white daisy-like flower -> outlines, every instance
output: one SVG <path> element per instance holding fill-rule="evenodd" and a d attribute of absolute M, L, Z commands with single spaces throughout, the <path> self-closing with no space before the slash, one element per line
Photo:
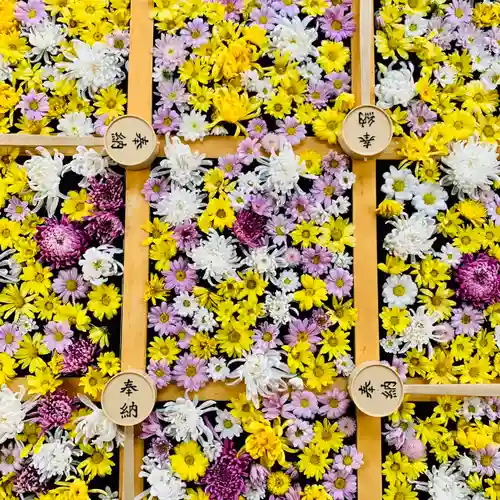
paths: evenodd
<path fill-rule="evenodd" d="M 375 87 L 375 94 L 378 100 L 377 105 L 385 109 L 400 105 L 407 107 L 409 103 L 417 94 L 413 77 L 414 66 L 410 63 L 401 63 L 401 69 L 393 70 L 394 65 L 392 62 L 387 71 L 383 73 L 379 72 L 378 79 L 379 83 Z"/>
<path fill-rule="evenodd" d="M 229 367 L 228 369 L 226 362 L 223 358 L 218 358 L 212 357 L 209 361 L 207 367 L 207 371 L 210 378 L 215 381 L 221 381 L 226 380 L 230 373 Z"/>
<path fill-rule="evenodd" d="M 314 177 L 306 173 L 306 167 L 304 162 L 294 152 L 291 146 L 288 144 L 277 154 L 273 152 L 269 158 L 259 157 L 258 160 L 260 164 L 257 170 L 265 189 L 277 195 L 286 194 L 297 188 L 301 176 L 308 177 Z"/>
<path fill-rule="evenodd" d="M 80 137 L 92 135 L 94 131 L 92 120 L 86 116 L 84 112 L 65 113 L 59 121 L 57 128 L 60 132 L 59 135 Z"/>
<path fill-rule="evenodd" d="M 492 64 L 498 60 L 487 50 L 483 47 L 479 46 L 475 40 L 473 43 L 468 44 L 468 48 L 471 56 L 472 62 L 472 71 L 476 72 L 483 72 L 487 70 Z"/>
<path fill-rule="evenodd" d="M 414 187 L 414 195 L 412 203 L 416 210 L 430 217 L 436 216 L 439 211 L 447 210 L 446 200 L 448 199 L 448 194 L 439 184 L 435 183 L 425 182 Z"/>
<path fill-rule="evenodd" d="M 291 59 L 301 62 L 305 60 L 308 56 L 315 56 L 318 52 L 314 44 L 318 36 L 317 30 L 313 27 L 307 28 L 313 17 L 308 17 L 301 19 L 297 16 L 292 19 L 284 18 L 279 18 L 279 21 L 271 33 L 272 45 L 281 52 L 286 52 L 290 54 Z"/>
<path fill-rule="evenodd" d="M 28 37 L 30 47 L 32 47 L 27 56 L 34 62 L 38 62 L 43 58 L 46 64 L 50 64 L 50 57 L 56 55 L 60 50 L 60 48 L 65 40 L 65 35 L 62 26 L 48 19 L 44 19 L 43 21 L 34 25 L 30 26 L 26 33 Z"/>
<path fill-rule="evenodd" d="M 255 487 L 250 481 L 245 481 L 245 496 L 246 500 L 263 500 L 266 495 L 266 486 L 264 485 Z"/>
<path fill-rule="evenodd" d="M 72 160 L 68 165 L 74 173 L 75 173 L 83 178 L 79 183 L 79 186 L 84 188 L 88 187 L 90 178 L 100 175 L 106 177 L 112 172 L 109 167 L 108 157 L 104 156 L 92 149 L 88 149 L 83 146 L 77 146 L 77 154 L 74 155 Z"/>
<path fill-rule="evenodd" d="M 442 168 L 446 175 L 442 179 L 442 185 L 447 186 L 452 185 L 452 193 L 462 199 L 468 196 L 474 199 L 478 199 L 479 195 L 490 190 L 493 182 L 500 181 L 500 162 L 497 157 L 497 144 L 481 143 L 477 135 L 469 138 L 468 141 L 461 141 L 452 143 L 449 148 L 449 155 L 441 158 Z"/>
<path fill-rule="evenodd" d="M 278 276 L 272 279 L 273 284 L 274 284 L 283 291 L 287 293 L 293 292 L 300 288 L 300 280 L 298 275 L 295 271 L 291 270 L 285 270 Z"/>
<path fill-rule="evenodd" d="M 500 61 L 495 61 L 486 72 L 483 73 L 480 78 L 481 81 L 484 85 L 486 89 L 490 91 L 496 89 L 500 84 Z"/>
<path fill-rule="evenodd" d="M 406 213 L 387 222 L 394 227 L 390 233 L 385 237 L 383 245 L 385 249 L 394 255 L 404 260 L 409 257 L 413 260 L 417 257 L 423 258 L 432 252 L 432 248 L 435 238 L 432 238 L 436 228 L 434 220 L 419 212 L 412 214 L 409 218 Z"/>
<path fill-rule="evenodd" d="M 455 267 L 460 263 L 462 259 L 462 255 L 459 249 L 455 247 L 452 244 L 448 243 L 441 247 L 441 251 L 436 253 L 436 257 L 440 260 L 453 267 Z"/>
<path fill-rule="evenodd" d="M 380 190 L 385 193 L 387 198 L 399 201 L 407 201 L 412 199 L 414 190 L 418 184 L 418 180 L 413 175 L 409 169 L 399 169 L 393 166 L 390 166 L 389 171 L 382 174 L 385 181 Z"/>
<path fill-rule="evenodd" d="M 380 340 L 380 344 L 384 352 L 391 354 L 397 354 L 400 350 L 402 341 L 400 337 L 390 336 L 392 335 L 388 335 Z"/>
<path fill-rule="evenodd" d="M 236 240 L 231 237 L 226 237 L 217 233 L 214 229 L 210 229 L 207 239 L 201 242 L 200 246 L 196 247 L 188 253 L 193 262 L 194 269 L 202 271 L 205 279 L 212 283 L 214 279 L 217 283 L 230 277 L 238 279 L 236 271 L 243 264 L 237 254 L 237 249 Z"/>
<path fill-rule="evenodd" d="M 264 78 L 264 79 L 256 81 L 254 83 L 255 90 L 257 98 L 266 101 L 270 100 L 275 94 L 276 92 L 270 78 Z"/>
<path fill-rule="evenodd" d="M 92 247 L 86 250 L 79 261 L 79 265 L 81 266 L 84 279 L 96 286 L 107 282 L 109 277 L 122 275 L 123 269 L 123 265 L 114 258 L 114 255 L 123 253 L 123 251 L 111 245 L 102 245 L 98 247 Z"/>
<path fill-rule="evenodd" d="M 427 479 L 426 481 L 417 481 L 415 484 L 417 489 L 428 493 L 431 499 L 440 500 L 468 500 L 472 498 L 473 493 L 467 484 L 465 477 L 458 468 L 457 463 L 446 463 L 440 465 L 439 468 L 435 466 L 425 472 Z"/>
<path fill-rule="evenodd" d="M 43 147 L 36 148 L 40 155 L 35 155 L 25 161 L 23 166 L 28 176 L 28 183 L 30 187 L 35 193 L 33 200 L 35 207 L 34 211 L 38 210 L 45 204 L 48 216 L 53 217 L 59 203 L 59 199 L 67 198 L 60 190 L 61 177 L 70 169 L 70 165 L 65 166 L 63 162 L 65 156 L 54 150 L 54 157 Z"/>
<path fill-rule="evenodd" d="M 390 275 L 387 279 L 383 286 L 382 294 L 384 301 L 390 308 L 395 307 L 404 308 L 413 304 L 418 293 L 418 288 L 411 277 L 408 275 Z"/>
<path fill-rule="evenodd" d="M 56 67 L 61 68 L 66 71 L 66 78 L 76 80 L 78 89 L 81 94 L 87 93 L 92 95 L 99 90 L 121 82 L 125 78 L 125 74 L 122 70 L 122 58 L 105 44 L 100 42 L 95 43 L 91 46 L 85 43 L 80 40 L 74 39 L 72 49 L 64 52 L 66 61 L 58 63 L 56 63 Z"/>
<path fill-rule="evenodd" d="M 211 166 L 211 161 L 205 159 L 205 155 L 192 150 L 189 146 L 182 143 L 178 137 L 171 139 L 167 137 L 164 150 L 166 158 L 160 162 L 160 166 L 152 168 L 151 177 L 157 177 L 168 176 L 169 180 L 178 183 L 181 187 L 198 186 L 203 180 L 203 176 L 207 170 L 206 166 Z"/>
<path fill-rule="evenodd" d="M 400 349 L 401 352 L 405 352 L 410 349 L 415 348 L 420 351 L 423 351 L 424 347 L 431 347 L 431 341 L 439 342 L 441 337 L 439 326 L 435 323 L 441 319 L 440 313 L 427 314 L 424 306 L 420 306 L 416 311 L 410 311 L 411 321 L 410 325 L 404 330 L 401 336 L 402 341 L 404 344 Z"/>
<path fill-rule="evenodd" d="M 463 399 L 463 403 L 460 412 L 464 417 L 466 421 L 470 421 L 473 419 L 479 419 L 485 415 L 485 407 L 484 402 L 481 398 L 477 397 L 467 397 Z"/>
<path fill-rule="evenodd" d="M 203 113 L 192 110 L 189 114 L 185 113 L 181 115 L 181 121 L 178 133 L 181 137 L 188 141 L 193 141 L 201 139 L 207 134 L 209 125 Z"/>
<path fill-rule="evenodd" d="M 332 259 L 332 265 L 339 267 L 343 269 L 349 269 L 352 267 L 353 263 L 353 257 L 347 253 L 343 252 L 338 254 L 333 254 Z"/>
<path fill-rule="evenodd" d="M 348 354 L 339 357 L 335 361 L 335 366 L 338 373 L 342 376 L 349 376 L 352 372 L 354 370 L 355 366 L 352 356 Z"/>
<path fill-rule="evenodd" d="M 257 409 L 259 406 L 259 396 L 266 398 L 272 397 L 273 393 L 287 391 L 287 384 L 286 380 L 292 377 L 287 364 L 281 361 L 281 352 L 271 349 L 265 352 L 254 352 L 248 353 L 241 359 L 232 360 L 228 366 L 234 363 L 242 363 L 228 376 L 235 381 L 233 383 L 244 382 L 246 391 L 246 398 L 252 401 Z"/>
<path fill-rule="evenodd" d="M 214 313 L 203 307 L 199 307 L 196 311 L 193 316 L 193 326 L 199 330 L 203 332 L 212 332 L 218 325 L 214 317 Z"/>
<path fill-rule="evenodd" d="M 280 325 L 288 323 L 291 319 L 290 311 L 292 310 L 290 306 L 293 299 L 293 294 L 282 291 L 278 291 L 273 294 L 266 293 L 265 304 L 265 308 L 266 312 L 276 324 Z"/>
<path fill-rule="evenodd" d="M 418 37 L 422 36 L 426 32 L 428 25 L 428 20 L 423 17 L 419 15 L 415 14 L 416 15 L 407 15 L 405 19 L 404 25 L 405 29 L 405 35 L 410 38 Z"/>
<path fill-rule="evenodd" d="M 440 68 L 435 69 L 433 73 L 434 77 L 441 87 L 445 87 L 445 86 L 454 84 L 456 82 L 458 74 L 457 70 L 447 64 L 443 64 Z"/>
<path fill-rule="evenodd" d="M 33 331 L 37 330 L 38 328 L 37 322 L 33 319 L 28 317 L 25 315 L 21 315 L 17 321 L 16 320 L 16 325 L 19 331 L 24 335 Z"/>
<path fill-rule="evenodd" d="M 174 299 L 174 307 L 179 315 L 184 317 L 188 317 L 193 316 L 200 307 L 200 306 L 196 298 L 190 294 L 186 292 L 180 292 Z"/>
<path fill-rule="evenodd" d="M 196 190 L 187 189 L 175 186 L 172 186 L 171 190 L 163 196 L 160 199 L 154 206 L 155 210 L 155 215 L 159 215 L 163 221 L 173 225 L 178 225 L 189 220 L 196 219 L 201 212 L 203 206 L 201 194 Z"/>
<path fill-rule="evenodd" d="M 40 476 L 40 480 L 44 482 L 51 478 L 59 479 L 68 477 L 72 473 L 76 473 L 76 463 L 75 458 L 83 454 L 83 453 L 69 437 L 68 433 L 59 427 L 52 436 L 50 433 L 45 433 L 46 441 L 33 453 L 32 464 Z"/>
<path fill-rule="evenodd" d="M 240 436 L 243 430 L 240 424 L 240 420 L 233 416 L 232 416 L 230 412 L 226 410 L 217 410 L 215 431 L 224 439 L 232 439 Z"/>

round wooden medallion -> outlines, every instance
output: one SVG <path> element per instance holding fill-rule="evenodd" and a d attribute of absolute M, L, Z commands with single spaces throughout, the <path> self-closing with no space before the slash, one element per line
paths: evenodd
<path fill-rule="evenodd" d="M 142 422 L 149 416 L 155 405 L 157 393 L 155 385 L 147 375 L 141 372 L 133 370 L 121 372 L 110 379 L 107 383 L 103 391 L 101 401 L 102 408 L 107 417 L 116 424 L 124 426 L 132 426 Z"/>
<path fill-rule="evenodd" d="M 150 124 L 140 117 L 132 115 L 125 115 L 114 120 L 108 127 L 105 134 L 104 141 L 106 152 L 115 162 L 127 169 L 137 170 L 147 168 L 157 156 L 159 147 L 155 133 Z"/>
<path fill-rule="evenodd" d="M 357 366 L 349 377 L 348 386 L 349 393 L 356 407 L 365 414 L 375 417 L 384 417 L 389 415 L 396 411 L 403 402 L 404 390 L 403 383 L 397 372 L 388 366 L 381 364 L 380 362 L 370 361 Z"/>
<path fill-rule="evenodd" d="M 367 158 L 375 156 L 384 151 L 389 145 L 393 136 L 393 126 L 390 118 L 384 110 L 376 106 L 370 105 L 362 105 L 351 110 L 347 115 L 343 123 L 341 133 L 338 139 L 343 150 L 350 156 L 356 158 Z"/>

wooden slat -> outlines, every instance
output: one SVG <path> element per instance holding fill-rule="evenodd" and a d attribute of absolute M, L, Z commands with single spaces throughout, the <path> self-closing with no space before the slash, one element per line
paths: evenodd
<path fill-rule="evenodd" d="M 148 248 L 142 245 L 144 234 L 141 228 L 149 219 L 149 206 L 141 193 L 144 183 L 148 178 L 149 170 L 126 172 L 126 200 L 124 261 L 124 284 L 121 353 L 122 368 L 145 369 L 146 363 L 147 333 L 147 304 L 144 300 L 149 265 L 148 258 Z M 151 15 L 154 0 L 131 0 L 131 17 L 130 50 L 128 82 L 128 113 L 139 116 L 151 123 L 152 113 L 152 69 L 153 21 Z M 144 483 L 139 474 L 144 454 L 144 441 L 136 437 L 134 444 L 134 470 L 124 470 L 123 451 L 120 462 L 120 498 L 126 500 L 143 491 Z"/>

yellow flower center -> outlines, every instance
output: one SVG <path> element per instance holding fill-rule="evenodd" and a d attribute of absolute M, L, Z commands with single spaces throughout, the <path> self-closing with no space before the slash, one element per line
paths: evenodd
<path fill-rule="evenodd" d="M 67 280 L 66 283 L 66 289 L 71 292 L 75 292 L 77 289 L 78 285 L 76 280 Z"/>
<path fill-rule="evenodd" d="M 186 374 L 188 377 L 192 377 L 196 375 L 197 371 L 196 367 L 193 365 L 188 365 L 187 369 L 186 370 Z"/>

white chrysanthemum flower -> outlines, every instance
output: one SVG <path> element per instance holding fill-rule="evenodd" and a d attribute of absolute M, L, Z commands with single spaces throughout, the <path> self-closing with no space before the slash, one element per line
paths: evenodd
<path fill-rule="evenodd" d="M 440 166 L 446 175 L 442 179 L 441 183 L 445 186 L 452 185 L 452 195 L 458 194 L 460 200 L 467 196 L 477 200 L 481 192 L 489 191 L 493 182 L 500 181 L 500 162 L 497 157 L 497 145 L 493 144 L 480 142 L 478 136 L 471 136 L 468 141 L 461 141 L 452 143 L 449 149 L 449 155 L 441 158 L 441 162 L 446 166 Z"/>
<path fill-rule="evenodd" d="M 184 112 L 181 116 L 181 121 L 178 133 L 182 138 L 188 141 L 193 141 L 201 139 L 207 134 L 209 124 L 208 123 L 203 113 L 192 110 L 189 114 Z"/>
<path fill-rule="evenodd" d="M 277 154 L 273 152 L 269 158 L 261 157 L 258 159 L 260 166 L 256 169 L 263 183 L 263 187 L 269 191 L 278 195 L 290 193 L 293 190 L 297 189 L 299 181 L 301 176 L 312 177 L 308 174 L 305 174 L 306 170 L 305 163 L 294 152 L 291 146 L 288 144 Z"/>
<path fill-rule="evenodd" d="M 175 296 L 174 301 L 174 307 L 178 314 L 183 317 L 190 317 L 194 315 L 198 310 L 200 306 L 196 298 L 190 294 L 186 292 L 182 292 Z"/>
<path fill-rule="evenodd" d="M 390 336 L 392 335 L 388 335 L 381 339 L 380 340 L 380 345 L 384 351 L 384 352 L 397 355 L 399 353 L 402 341 L 400 337 Z"/>
<path fill-rule="evenodd" d="M 178 183 L 181 187 L 198 186 L 203 180 L 203 176 L 207 170 L 205 166 L 211 166 L 211 161 L 205 159 L 205 155 L 192 150 L 189 146 L 182 143 L 178 137 L 171 139 L 167 138 L 165 145 L 165 159 L 161 161 L 159 166 L 152 169 L 151 173 L 151 177 L 157 177 L 168 176 L 169 180 Z"/>
<path fill-rule="evenodd" d="M 11 256 L 16 253 L 16 249 L 8 249 L 0 254 L 0 283 L 16 283 L 19 281 L 19 277 L 22 271 L 22 266 L 18 262 L 14 260 Z"/>
<path fill-rule="evenodd" d="M 458 74 L 457 70 L 453 67 L 452 67 L 447 64 L 443 64 L 442 66 L 434 70 L 433 74 L 437 82 L 443 87 L 448 85 L 452 85 L 456 82 Z"/>
<path fill-rule="evenodd" d="M 351 205 L 348 197 L 342 196 L 337 197 L 332 199 L 331 203 L 327 209 L 328 213 L 329 213 L 335 217 L 337 217 L 346 213 L 347 213 Z"/>
<path fill-rule="evenodd" d="M 99 175 L 107 177 L 110 173 L 108 158 L 92 149 L 88 149 L 83 146 L 77 146 L 77 152 L 73 157 L 72 161 L 68 165 L 74 173 L 75 173 L 83 178 L 79 183 L 79 186 L 84 188 L 88 187 L 90 178 L 95 177 Z"/>
<path fill-rule="evenodd" d="M 405 35 L 410 38 L 419 37 L 423 35 L 426 32 L 428 24 L 428 20 L 420 15 L 414 14 L 416 15 L 407 15 L 404 23 L 405 31 Z"/>
<path fill-rule="evenodd" d="M 456 463 L 447 463 L 439 465 L 439 468 L 433 465 L 432 469 L 426 471 L 427 481 L 419 481 L 415 482 L 417 490 L 428 492 L 430 498 L 436 500 L 467 500 L 471 499 L 473 492 L 466 483 L 466 479 L 463 474 L 459 471 Z"/>
<path fill-rule="evenodd" d="M 209 427 L 204 422 L 203 415 L 216 410 L 216 403 L 213 401 L 206 401 L 198 405 L 198 398 L 195 396 L 192 400 L 183 398 L 179 398 L 174 402 L 168 402 L 157 412 L 160 419 L 166 422 L 166 426 L 164 432 L 167 436 L 172 437 L 179 442 L 193 440 L 203 442 L 213 440 L 213 434 Z"/>
<path fill-rule="evenodd" d="M 228 369 L 226 362 L 223 358 L 218 358 L 212 357 L 209 361 L 207 367 L 207 371 L 208 375 L 212 380 L 217 381 L 221 381 L 226 380 L 230 373 L 229 367 Z"/>
<path fill-rule="evenodd" d="M 207 239 L 201 242 L 199 246 L 187 253 L 192 260 L 194 269 L 203 271 L 203 277 L 210 282 L 214 280 L 218 282 L 232 277 L 238 279 L 236 271 L 242 264 L 240 259 L 237 254 L 237 247 L 235 238 L 222 236 L 214 230 L 210 229 Z"/>
<path fill-rule="evenodd" d="M 219 434 L 222 439 L 232 439 L 240 436 L 243 430 L 240 424 L 240 420 L 233 416 L 229 411 L 225 410 L 217 410 L 215 431 Z"/>
<path fill-rule="evenodd" d="M 399 169 L 393 166 L 390 166 L 389 171 L 382 174 L 385 181 L 380 190 L 385 193 L 387 198 L 399 201 L 407 201 L 412 200 L 414 188 L 418 185 L 418 181 L 408 169 Z"/>
<path fill-rule="evenodd" d="M 203 206 L 202 197 L 198 191 L 173 186 L 170 191 L 163 196 L 153 207 L 156 209 L 155 214 L 161 216 L 163 221 L 173 225 L 178 225 L 186 221 L 196 219 L 201 212 Z"/>
<path fill-rule="evenodd" d="M 271 33 L 272 45 L 281 52 L 285 52 L 289 53 L 292 59 L 301 62 L 310 56 L 316 56 L 318 52 L 314 44 L 318 36 L 316 28 L 307 28 L 313 18 L 311 16 L 301 19 L 297 16 L 292 19 L 284 18 L 280 18 L 277 24 Z"/>
<path fill-rule="evenodd" d="M 487 70 L 492 64 L 498 60 L 498 57 L 494 57 L 486 48 L 479 46 L 475 40 L 474 42 L 467 44 L 471 56 L 472 62 L 472 71 L 481 73 Z"/>
<path fill-rule="evenodd" d="M 383 290 L 382 294 L 384 301 L 390 308 L 395 307 L 404 308 L 414 303 L 418 292 L 418 288 L 411 277 L 408 275 L 390 275 L 387 279 L 383 286 Z"/>
<path fill-rule="evenodd" d="M 62 478 L 66 478 L 72 473 L 76 473 L 76 462 L 75 458 L 79 456 L 83 453 L 74 442 L 69 439 L 69 434 L 58 427 L 53 436 L 47 432 L 45 441 L 33 455 L 32 464 L 39 474 L 42 482 L 44 482 L 51 478 L 58 480 Z"/>
<path fill-rule="evenodd" d="M 465 455 L 461 455 L 457 461 L 458 466 L 461 472 L 466 476 L 470 475 L 474 466 L 474 462 L 473 461 L 469 456 Z"/>
<path fill-rule="evenodd" d="M 93 135 L 94 127 L 91 118 L 86 117 L 85 113 L 81 112 L 66 113 L 59 121 L 57 128 L 60 132 L 59 135 L 80 137 Z"/>
<path fill-rule="evenodd" d="M 245 481 L 245 500 L 263 500 L 266 495 L 266 486 L 264 485 L 256 487 L 249 481 Z"/>
<path fill-rule="evenodd" d="M 33 200 L 36 212 L 45 204 L 48 216 L 53 217 L 59 203 L 59 199 L 67 198 L 60 190 L 59 186 L 61 181 L 61 177 L 70 169 L 69 165 L 65 166 L 63 162 L 65 156 L 55 151 L 53 158 L 46 149 L 42 147 L 36 148 L 40 155 L 36 155 L 25 161 L 23 166 L 27 173 L 29 186 L 35 193 Z"/>
<path fill-rule="evenodd" d="M 66 71 L 66 78 L 77 80 L 77 88 L 81 94 L 87 93 L 92 95 L 99 90 L 121 82 L 126 77 L 121 68 L 122 58 L 105 44 L 100 42 L 95 43 L 91 46 L 77 39 L 73 41 L 73 50 L 64 52 L 65 57 L 68 61 L 56 63 L 56 67 L 61 68 Z"/>
<path fill-rule="evenodd" d="M 6 81 L 11 79 L 12 75 L 12 70 L 1 54 L 0 57 L 0 81 Z"/>
<path fill-rule="evenodd" d="M 463 399 L 463 403 L 460 412 L 464 417 L 466 421 L 470 421 L 474 419 L 479 419 L 485 415 L 485 407 L 484 400 L 478 397 L 467 397 Z"/>
<path fill-rule="evenodd" d="M 249 252 L 244 251 L 247 256 L 243 263 L 262 275 L 267 279 L 272 279 L 276 277 L 278 269 L 288 267 L 288 262 L 284 256 L 286 252 L 286 248 L 276 248 L 274 245 L 269 247 L 263 246 L 253 249 Z"/>
<path fill-rule="evenodd" d="M 486 72 L 481 75 L 480 79 L 483 84 L 488 91 L 495 90 L 500 84 L 500 61 L 495 61 Z"/>
<path fill-rule="evenodd" d="M 89 248 L 78 262 L 82 269 L 83 278 L 94 285 L 100 285 L 107 282 L 109 277 L 122 275 L 123 269 L 123 264 L 114 259 L 114 255 L 123 253 L 123 251 L 111 245 L 100 245 L 102 246 Z"/>
<path fill-rule="evenodd" d="M 107 418 L 103 410 L 99 408 L 85 396 L 79 395 L 79 399 L 89 408 L 93 411 L 89 414 L 75 418 L 75 426 L 76 442 L 82 442 L 86 445 L 90 443 L 91 445 L 111 451 L 115 446 L 118 447 L 123 443 L 124 436 L 116 424 Z"/>
<path fill-rule="evenodd" d="M 293 310 L 290 306 L 293 299 L 293 294 L 282 291 L 278 291 L 272 294 L 266 292 L 265 307 L 266 312 L 276 324 L 280 325 L 288 323 L 291 319 L 290 311 Z"/>
<path fill-rule="evenodd" d="M 29 43 L 32 48 L 28 54 L 29 59 L 34 62 L 38 62 L 43 58 L 45 63 L 50 64 L 50 56 L 55 56 L 60 50 L 60 48 L 65 40 L 65 35 L 62 26 L 48 19 L 44 19 L 43 21 L 37 24 L 30 26 L 26 33 L 28 36 Z"/>
<path fill-rule="evenodd" d="M 265 79 L 255 81 L 254 85 L 257 98 L 266 101 L 270 100 L 274 96 L 276 92 L 274 86 L 273 86 L 270 78 L 263 78 Z"/>
<path fill-rule="evenodd" d="M 7 385 L 2 385 L 0 391 L 0 445 L 9 440 L 13 439 L 23 430 L 27 412 L 36 404 L 32 401 L 22 402 L 25 392 L 23 386 L 19 392 L 14 392 L 7 387 Z"/>
<path fill-rule="evenodd" d="M 259 177 L 254 171 L 250 171 L 243 174 L 238 177 L 238 191 L 243 194 L 247 194 L 261 190 L 261 182 Z"/>
<path fill-rule="evenodd" d="M 148 496 L 162 500 L 184 500 L 186 497 L 186 484 L 174 474 L 168 462 L 165 467 L 161 468 L 153 461 L 147 457 L 144 457 L 144 461 L 139 476 L 145 478 L 150 488 L 143 493 L 144 497 Z"/>
<path fill-rule="evenodd" d="M 447 210 L 446 200 L 448 199 L 448 194 L 440 185 L 435 183 L 426 182 L 420 184 L 414 188 L 414 196 L 412 203 L 416 210 L 430 217 L 436 216 L 439 211 Z"/>
<path fill-rule="evenodd" d="M 311 61 L 309 61 L 305 64 L 300 65 L 297 69 L 302 78 L 309 80 L 312 83 L 317 83 L 321 78 L 323 74 L 323 70 L 322 70 L 321 66 Z"/>
<path fill-rule="evenodd" d="M 459 249 L 455 247 L 452 244 L 448 243 L 442 246 L 440 252 L 437 252 L 435 256 L 440 260 L 453 267 L 455 267 L 461 262 L 462 258 L 462 254 Z"/>
<path fill-rule="evenodd" d="M 25 315 L 21 315 L 17 321 L 16 320 L 16 325 L 20 333 L 24 335 L 33 331 L 34 331 L 38 330 L 38 326 L 36 321 L 32 318 L 29 318 L 29 317 Z"/>
<path fill-rule="evenodd" d="M 378 100 L 377 105 L 385 109 L 400 105 L 407 107 L 409 103 L 417 94 L 413 77 L 414 68 L 412 64 L 401 63 L 401 69 L 395 71 L 391 68 L 395 65 L 391 63 L 388 70 L 383 73 L 379 73 L 378 78 L 379 83 L 375 87 L 375 94 Z"/>
<path fill-rule="evenodd" d="M 287 365 L 281 361 L 281 352 L 271 349 L 265 352 L 254 352 L 248 353 L 241 359 L 232 360 L 229 365 L 239 362 L 241 363 L 228 377 L 235 380 L 232 384 L 238 382 L 244 382 L 246 391 L 246 398 L 254 403 L 255 407 L 259 408 L 259 396 L 266 398 L 270 397 L 275 393 L 287 390 L 287 384 L 286 379 L 293 377 Z"/>
<path fill-rule="evenodd" d="M 352 356 L 348 354 L 339 357 L 335 361 L 335 366 L 338 373 L 342 376 L 349 376 L 352 372 L 354 370 L 355 366 Z"/>
<path fill-rule="evenodd" d="M 432 252 L 432 248 L 435 238 L 432 238 L 436 228 L 434 220 L 419 212 L 412 214 L 410 218 L 406 213 L 387 222 L 395 227 L 385 238 L 383 246 L 387 250 L 393 255 L 405 260 L 410 256 L 413 260 L 417 257 L 423 258 Z"/>
<path fill-rule="evenodd" d="M 196 311 L 193 316 L 192 325 L 198 330 L 204 332 L 212 332 L 218 325 L 213 312 L 208 310 L 204 307 L 199 307 Z"/>
<path fill-rule="evenodd" d="M 410 349 L 415 348 L 420 351 L 423 351 L 424 347 L 431 347 L 431 341 L 439 342 L 441 338 L 439 331 L 439 326 L 435 323 L 441 319 L 440 313 L 427 314 L 424 306 L 420 306 L 416 311 L 410 311 L 411 321 L 410 325 L 404 330 L 401 336 L 401 339 L 404 344 L 401 348 L 401 352 L 405 352 Z"/>

